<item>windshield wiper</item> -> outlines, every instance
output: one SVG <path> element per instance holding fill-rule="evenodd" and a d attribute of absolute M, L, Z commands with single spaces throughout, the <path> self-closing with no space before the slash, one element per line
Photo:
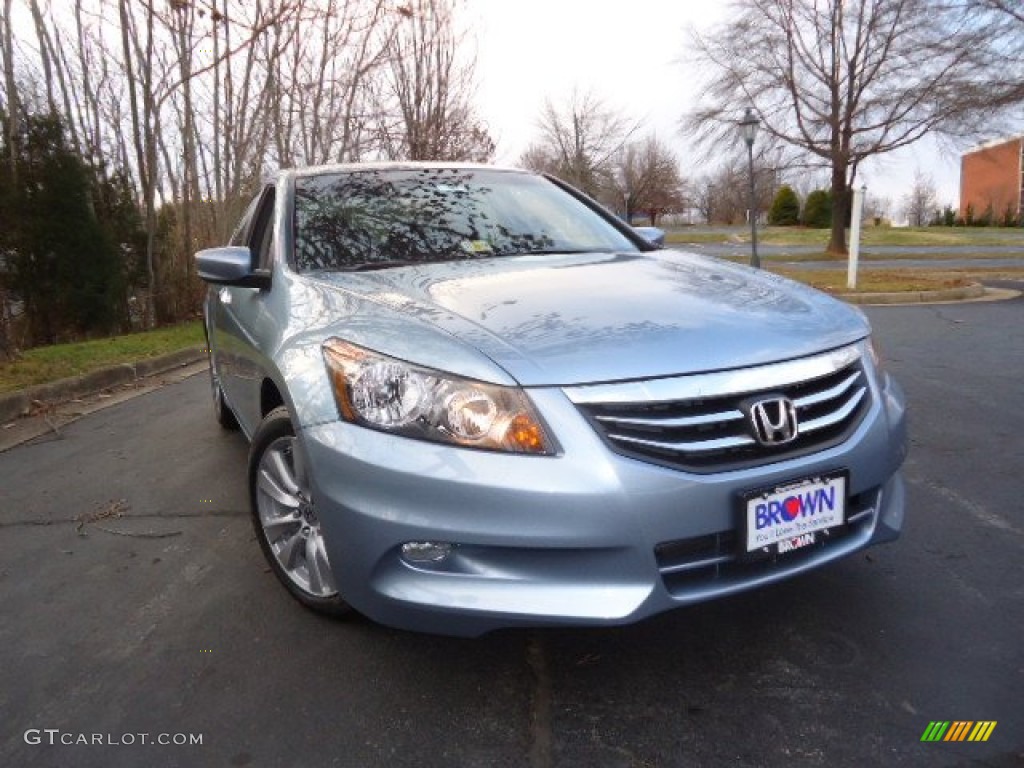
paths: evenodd
<path fill-rule="evenodd" d="M 348 272 L 373 271 L 401 267 L 436 264 L 457 261 L 473 260 L 479 258 L 501 257 L 527 255 L 564 255 L 609 252 L 605 249 L 568 249 L 547 248 L 543 249 L 519 250 L 504 253 L 470 254 L 460 253 L 444 258 L 413 261 L 414 260 L 394 260 L 359 262 L 339 268 L 339 271 Z"/>
<path fill-rule="evenodd" d="M 385 261 L 361 262 L 347 266 L 340 270 L 346 272 L 371 271 L 399 267 L 412 266 L 424 263 L 422 262 L 407 260 L 389 260 Z"/>
<path fill-rule="evenodd" d="M 504 255 L 510 256 L 529 255 L 564 255 L 608 252 L 604 249 L 585 248 L 575 249 L 569 249 L 547 248 L 546 249 L 518 250 Z"/>

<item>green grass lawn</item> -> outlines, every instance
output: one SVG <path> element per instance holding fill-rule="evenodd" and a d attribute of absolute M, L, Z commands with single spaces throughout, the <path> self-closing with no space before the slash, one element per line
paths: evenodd
<path fill-rule="evenodd" d="M 931 246 L 1018 245 L 1024 248 L 1024 228 L 992 228 L 936 227 L 914 228 L 866 227 L 861 230 L 861 242 L 863 247 L 878 246 Z M 827 230 L 796 227 L 766 227 L 758 229 L 758 240 L 764 244 L 777 245 L 811 246 L 820 245 L 824 253 L 830 235 Z M 713 230 L 702 227 L 677 229 L 667 232 L 666 242 L 671 244 L 749 242 L 750 236 L 749 229 L 740 226 Z"/>
<path fill-rule="evenodd" d="M 973 268 L 966 270 L 935 270 L 907 269 L 865 270 L 858 273 L 857 292 L 909 292 L 939 290 L 963 287 L 975 282 L 997 279 L 1019 280 L 1024 278 L 1024 269 L 987 268 L 977 269 Z M 847 269 L 805 270 L 769 265 L 769 270 L 833 294 L 847 292 Z"/>
<path fill-rule="evenodd" d="M 154 331 L 81 342 L 34 348 L 23 352 L 16 361 L 0 364 L 0 393 L 12 391 L 38 384 L 78 375 L 109 365 L 133 362 L 205 343 L 201 321 L 194 322 L 159 329 Z"/>
<path fill-rule="evenodd" d="M 965 273 L 951 272 L 925 272 L 914 270 L 872 270 L 858 273 L 857 292 L 910 292 L 948 289 L 966 286 L 973 281 Z M 803 282 L 830 293 L 847 293 L 847 270 L 803 270 L 772 267 L 772 271 L 798 281 Z"/>

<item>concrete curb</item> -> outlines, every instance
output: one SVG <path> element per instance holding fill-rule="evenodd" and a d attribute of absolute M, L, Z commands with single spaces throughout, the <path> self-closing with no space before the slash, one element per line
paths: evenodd
<path fill-rule="evenodd" d="M 848 294 L 846 293 L 833 294 L 837 298 L 853 304 L 904 304 L 958 301 L 976 299 L 985 295 L 985 287 L 977 282 L 960 288 L 929 291 L 886 292 Z"/>
<path fill-rule="evenodd" d="M 0 423 L 6 423 L 30 412 L 34 402 L 54 404 L 97 393 L 120 385 L 131 384 L 141 379 L 198 362 L 206 357 L 206 348 L 197 346 L 176 351 L 168 354 L 131 363 L 121 364 L 95 370 L 85 374 L 31 387 L 10 393 L 0 394 Z"/>

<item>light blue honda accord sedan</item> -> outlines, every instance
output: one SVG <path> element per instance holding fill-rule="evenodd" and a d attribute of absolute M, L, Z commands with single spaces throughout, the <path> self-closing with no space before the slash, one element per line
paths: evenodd
<path fill-rule="evenodd" d="M 881 366 L 862 313 L 819 292 L 773 275 L 655 245 L 585 196 L 558 180 L 519 170 L 470 165 L 384 164 L 323 167 L 281 171 L 253 202 L 228 246 L 197 253 L 197 271 L 210 285 L 205 305 L 215 411 L 221 426 L 241 429 L 251 443 L 248 471 L 253 521 L 261 547 L 279 580 L 304 606 L 334 615 L 358 612 L 387 625 L 442 634 L 475 635 L 503 627 L 624 625 L 663 611 L 773 583 L 899 536 L 904 514 L 905 406 L 901 390 Z"/>

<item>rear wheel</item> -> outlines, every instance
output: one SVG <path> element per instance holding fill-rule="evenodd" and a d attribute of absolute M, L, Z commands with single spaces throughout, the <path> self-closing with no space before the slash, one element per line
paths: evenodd
<path fill-rule="evenodd" d="M 255 434 L 250 451 L 249 468 L 249 484 L 254 528 L 265 556 L 278 579 L 299 602 L 314 610 L 331 615 L 342 615 L 351 612 L 351 607 L 340 597 L 326 550 L 322 529 L 310 491 L 310 483 L 301 447 L 295 435 L 287 409 L 281 406 L 268 413 Z"/>

